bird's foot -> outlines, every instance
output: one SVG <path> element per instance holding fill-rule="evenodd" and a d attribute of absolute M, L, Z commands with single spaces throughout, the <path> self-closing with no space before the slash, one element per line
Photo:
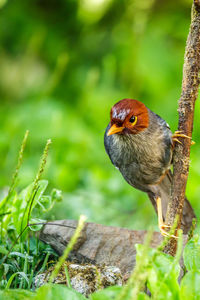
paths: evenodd
<path fill-rule="evenodd" d="M 172 138 L 173 142 L 177 142 L 181 144 L 183 143 L 178 139 L 179 137 L 186 138 L 190 139 L 191 141 L 191 145 L 194 145 L 195 143 L 196 142 L 192 141 L 192 138 L 182 133 L 182 131 L 175 131 L 175 132 L 172 136 Z"/>
<path fill-rule="evenodd" d="M 158 224 L 161 234 L 165 237 L 175 238 L 177 239 L 178 237 L 170 233 L 169 230 L 171 227 L 171 226 L 165 224 L 163 220 L 162 213 L 162 206 L 161 199 L 162 198 L 158 197 L 156 199 L 157 208 L 158 218 Z M 166 230 L 167 228 L 168 230 Z"/>
<path fill-rule="evenodd" d="M 159 228 L 161 233 L 164 237 L 168 237 L 178 239 L 178 237 L 174 235 L 169 233 L 169 232 L 165 230 L 165 229 L 169 228 L 168 229 L 172 227 L 163 223 L 161 223 L 160 225 L 159 223 Z"/>

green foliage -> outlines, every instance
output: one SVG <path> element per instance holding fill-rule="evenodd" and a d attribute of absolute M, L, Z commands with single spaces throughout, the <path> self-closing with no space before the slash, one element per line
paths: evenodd
<path fill-rule="evenodd" d="M 152 294 L 153 298 L 158 299 L 179 299 L 179 289 L 178 278 L 180 270 L 180 267 L 178 262 L 175 263 L 174 258 L 168 256 L 161 252 L 156 254 L 157 250 L 151 249 L 148 253 L 149 258 L 151 257 L 150 261 L 149 261 L 147 281 L 147 286 Z M 142 257 L 139 258 L 142 259 Z"/>
<path fill-rule="evenodd" d="M 0 71 L 0 118 L 1 122 L 0 141 L 0 231 L 0 287 L 0 299 L 38 299 L 86 299 L 81 295 L 67 287 L 48 284 L 34 291 L 34 277 L 48 268 L 52 261 L 57 260 L 57 256 L 51 248 L 38 240 L 35 234 L 41 227 L 41 223 L 50 218 L 77 218 L 81 214 L 85 214 L 90 221 L 139 229 L 145 229 L 151 224 L 157 226 L 156 216 L 150 203 L 145 195 L 127 185 L 106 157 L 103 144 L 104 129 L 109 121 L 109 110 L 114 103 L 122 98 L 129 97 L 140 100 L 166 120 L 174 131 L 177 126 L 177 104 L 180 94 L 184 49 L 190 18 L 191 1 L 130 0 L 74 1 L 69 0 L 53 1 L 12 1 L 0 0 L 1 17 L 0 22 Z M 98 291 L 90 296 L 91 300 L 101 300 L 114 299 L 119 300 L 174 299 L 187 300 L 200 299 L 199 281 L 200 255 L 200 238 L 198 232 L 187 244 L 183 253 L 185 268 L 185 274 L 179 285 L 181 243 L 176 257 L 172 258 L 162 253 L 162 246 L 157 249 L 150 249 L 148 240 L 144 246 L 137 245 L 137 265 L 125 287 L 111 287 Z M 200 152 L 199 147 L 193 146 L 191 154 L 191 170 L 186 193 L 198 215 L 200 211 L 199 196 L 200 164 L 199 158 Z M 43 142 L 50 136 L 53 141 L 53 149 L 49 154 L 50 170 L 47 162 L 45 177 L 49 180 L 41 180 L 49 145 L 48 141 L 38 172 L 36 168 L 43 148 Z M 27 142 L 28 130 L 25 135 L 19 154 L 16 170 L 11 180 L 10 175 L 16 160 L 16 146 L 24 133 L 24 128 L 29 128 L 32 138 Z M 198 127 L 194 126 L 193 138 L 198 146 L 199 138 Z M 200 111 L 198 106 L 194 114 L 199 115 Z M 146 294 L 146 288 L 151 292 L 151 297 Z M 64 190 L 64 202 L 61 194 L 60 190 Z M 11 181 L 10 188 L 4 188 Z M 22 175 L 19 182 L 19 171 Z"/>
<path fill-rule="evenodd" d="M 34 233 L 41 228 L 41 224 L 45 220 L 37 219 L 53 207 L 54 201 L 61 201 L 61 192 L 54 189 L 49 195 L 45 195 L 48 184 L 48 180 L 41 180 L 41 176 L 44 170 L 46 162 L 49 142 L 47 142 L 35 180 L 24 189 L 18 193 L 16 183 L 18 178 L 27 136 L 26 135 L 20 150 L 18 162 L 8 194 L 0 203 L 1 215 L 0 278 L 0 284 L 2 289 L 0 292 L 0 299 L 33 299 L 37 300 L 54 299 L 86 299 L 84 296 L 72 289 L 70 285 L 68 287 L 60 285 L 52 284 L 60 269 L 77 240 L 84 225 L 85 217 L 81 216 L 76 230 L 70 242 L 54 267 L 49 279 L 50 284 L 46 284 L 37 289 L 34 285 L 34 279 L 36 275 L 47 269 L 52 258 L 56 259 L 56 255 L 52 249 L 38 240 Z M 167 237 L 157 249 L 152 249 L 149 247 L 152 236 L 151 231 L 147 235 L 144 245 L 136 245 L 137 256 L 136 257 L 136 265 L 126 285 L 122 287 L 115 286 L 100 290 L 90 295 L 90 300 L 104 300 L 108 299 L 123 300 L 146 300 L 150 298 L 145 292 L 148 289 L 151 294 L 151 300 L 162 300 L 166 299 L 181 300 L 200 299 L 200 290 L 199 286 L 200 274 L 199 250 L 200 238 L 198 233 L 193 234 L 185 247 L 183 254 L 185 269 L 185 274 L 180 283 L 178 281 L 181 269 L 179 263 L 182 251 L 182 245 L 183 241 L 181 232 L 179 232 L 178 246 L 176 256 L 172 257 L 162 252 L 168 239 Z M 35 290 L 33 293 L 27 290 Z M 10 212 L 5 214 L 6 210 Z"/>
<path fill-rule="evenodd" d="M 105 299 L 103 300 L 117 299 L 115 298 L 119 295 L 123 288 L 118 286 L 112 286 L 114 287 L 109 287 L 107 288 L 94 293 L 91 296 L 91 300 L 100 300 Z"/>
<path fill-rule="evenodd" d="M 86 299 L 86 298 L 77 292 L 66 287 L 61 285 L 57 285 L 55 284 L 53 285 L 46 285 L 38 289 L 36 297 L 33 299 L 38 300 L 42 300 L 40 299 L 48 300 L 52 300 L 57 299 L 64 300 L 68 299 L 75 300 L 82 300 Z"/>
<path fill-rule="evenodd" d="M 190 299 L 195 300 L 199 300 L 200 298 L 200 284 L 199 286 L 200 278 L 200 271 L 198 270 L 191 270 L 193 271 L 189 271 L 184 277 L 181 282 L 180 296 L 181 300 L 186 300 Z"/>
<path fill-rule="evenodd" d="M 194 243 L 192 248 L 187 245 L 186 246 L 188 257 L 184 256 L 184 261 L 185 265 L 189 265 L 190 270 L 182 277 L 180 284 L 177 282 L 180 275 L 180 267 L 179 265 L 180 255 L 182 248 L 181 242 L 179 242 L 179 248 L 176 257 L 172 257 L 163 253 L 162 250 L 164 244 L 156 249 L 149 248 L 149 243 L 151 235 L 149 235 L 144 245 L 137 245 L 136 249 L 137 251 L 136 266 L 127 284 L 123 287 L 115 286 L 100 290 L 90 295 L 89 299 L 94 300 L 133 300 L 148 300 L 146 299 L 159 300 L 169 299 L 174 300 L 195 300 L 200 299 L 200 289 L 199 285 L 200 275 L 200 271 L 191 267 L 190 260 L 193 261 L 192 253 L 196 250 L 198 250 L 198 245 Z M 46 284 L 34 292 L 30 292 L 23 290 L 12 290 L 6 289 L 0 292 L 0 299 L 20 299 L 33 299 L 37 300 L 54 299 L 72 299 L 76 300 L 86 299 L 85 297 L 71 288 L 65 286 L 53 284 Z M 146 293 L 147 289 L 151 292 L 151 298 Z M 10 278 L 11 281 L 18 274 L 13 274 Z M 8 281 L 7 288 L 10 286 Z M 26 274 L 21 275 L 22 277 Z M 194 242 L 196 237 L 194 237 Z"/>
<path fill-rule="evenodd" d="M 190 239 L 185 248 L 183 253 L 184 261 L 186 267 L 188 271 L 195 270 L 200 270 L 200 238 L 199 234 L 195 234 L 192 239 Z"/>
<path fill-rule="evenodd" d="M 26 288 L 30 288 L 34 286 L 33 278 L 47 267 L 47 263 L 49 259 L 57 256 L 49 246 L 43 244 L 34 236 L 34 232 L 39 230 L 45 221 L 38 218 L 54 206 L 55 201 L 60 201 L 61 196 L 61 192 L 54 189 L 50 195 L 44 195 L 48 184 L 48 180 L 39 180 L 42 174 L 46 163 L 49 142 L 47 142 L 35 180 L 28 186 L 18 193 L 17 188 L 17 183 L 20 166 L 21 168 L 23 154 L 27 138 L 27 133 L 26 133 L 19 153 L 19 157 L 16 169 L 14 173 L 12 182 L 7 195 L 0 203 L 1 218 L 0 222 L 1 234 L 0 240 L 1 244 L 0 249 L 0 286 L 7 289 L 13 287 Z"/>
<path fill-rule="evenodd" d="M 111 164 L 105 153 L 103 142 L 103 134 L 109 120 L 109 112 L 112 105 L 121 98 L 130 97 L 143 101 L 146 105 L 164 118 L 170 125 L 173 132 L 177 127 L 177 101 L 180 95 L 184 49 L 189 26 L 191 4 L 190 0 L 167 1 L 153 0 L 84 0 L 80 1 L 64 0 L 57 1 L 37 0 L 5 1 L 1 3 L 0 34 L 0 71 L 0 118 L 1 122 L 0 141 L 0 193 L 10 181 L 10 172 L 14 167 L 16 156 L 15 148 L 23 136 L 26 127 L 31 131 L 31 139 L 27 145 L 26 157 L 22 169 L 22 176 L 19 184 L 21 189 L 29 184 L 34 176 L 43 146 L 43 142 L 50 137 L 54 143 L 49 156 L 50 169 L 47 163 L 45 178 L 48 178 L 50 190 L 55 187 L 63 191 L 64 201 L 56 204 L 48 218 L 78 218 L 80 214 L 84 214 L 93 222 L 136 229 L 147 229 L 150 223 L 157 230 L 157 221 L 155 213 L 145 194 L 135 190 L 124 181 L 119 173 Z M 194 126 L 194 140 L 197 144 L 192 147 L 191 168 L 187 194 L 198 216 L 200 210 L 198 198 L 199 193 L 200 169 L 199 155 L 200 155 L 198 126 Z M 196 121 L 200 108 L 196 107 Z"/>
<path fill-rule="evenodd" d="M 46 189 L 48 184 L 48 180 L 39 180 L 37 190 L 33 193 L 34 183 L 32 183 L 18 194 L 15 192 L 12 198 L 12 205 L 9 210 L 9 214 L 5 215 L 2 220 L 1 225 L 1 231 L 6 234 L 9 229 L 16 229 L 15 235 L 20 235 L 26 228 L 27 230 L 23 235 L 23 239 L 26 238 L 29 230 L 36 231 L 41 230 L 42 223 L 36 227 L 35 223 L 45 222 L 45 220 L 39 219 L 42 213 L 49 211 L 53 206 L 55 202 L 58 198 L 54 195 L 60 193 L 60 191 L 55 192 L 55 188 L 51 195 L 43 195 Z M 29 202 L 33 198 L 32 205 L 27 209 Z"/>
<path fill-rule="evenodd" d="M 31 292 L 26 290 L 14 289 L 12 290 L 10 290 L 0 291 L 0 299 L 9 300 L 26 300 L 33 299 L 35 295 L 35 294 Z"/>

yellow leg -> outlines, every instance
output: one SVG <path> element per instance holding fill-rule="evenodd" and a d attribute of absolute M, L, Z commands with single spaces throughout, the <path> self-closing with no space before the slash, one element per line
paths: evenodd
<path fill-rule="evenodd" d="M 165 229 L 165 228 L 169 228 L 171 227 L 167 225 L 163 222 L 162 211 L 162 206 L 161 199 L 162 198 L 158 197 L 156 199 L 157 208 L 158 216 L 158 223 L 160 231 L 163 236 L 169 236 L 174 238 L 178 238 L 178 237 L 174 235 L 170 235 Z"/>
<path fill-rule="evenodd" d="M 190 139 L 191 140 L 191 144 L 194 145 L 195 143 L 196 142 L 192 141 L 192 138 L 184 134 L 180 131 L 175 131 L 175 132 L 172 137 L 172 139 L 174 142 L 178 142 L 178 143 L 182 144 L 178 139 L 179 137 L 186 138 Z"/>

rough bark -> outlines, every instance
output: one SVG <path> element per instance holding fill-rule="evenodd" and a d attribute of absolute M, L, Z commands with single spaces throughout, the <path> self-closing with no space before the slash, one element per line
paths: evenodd
<path fill-rule="evenodd" d="M 179 121 L 178 130 L 190 137 L 192 137 L 195 102 L 198 96 L 199 79 L 200 61 L 200 0 L 194 0 L 192 8 L 190 29 L 186 45 L 183 70 L 182 90 L 180 99 L 178 105 Z M 187 138 L 179 138 L 182 144 L 176 143 L 174 151 L 174 157 L 173 164 L 174 170 L 172 186 L 172 200 L 168 208 L 166 223 L 171 226 L 174 224 L 176 215 L 178 215 L 177 229 L 180 228 L 183 206 L 185 197 L 185 192 L 189 170 L 190 158 L 190 152 L 191 140 Z M 169 242 L 164 251 L 174 256 L 176 251 L 177 241 L 176 239 L 172 238 Z"/>

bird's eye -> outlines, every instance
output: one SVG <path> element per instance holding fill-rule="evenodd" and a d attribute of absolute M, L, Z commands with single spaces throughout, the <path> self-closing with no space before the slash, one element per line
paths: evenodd
<path fill-rule="evenodd" d="M 137 122 L 137 116 L 131 116 L 130 120 L 129 118 L 129 123 L 130 121 L 132 128 Z"/>
<path fill-rule="evenodd" d="M 134 123 L 136 119 L 135 116 L 132 116 L 129 121 L 130 123 Z"/>

